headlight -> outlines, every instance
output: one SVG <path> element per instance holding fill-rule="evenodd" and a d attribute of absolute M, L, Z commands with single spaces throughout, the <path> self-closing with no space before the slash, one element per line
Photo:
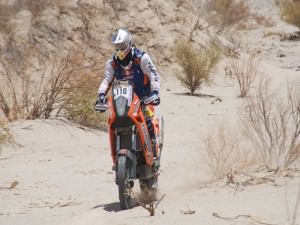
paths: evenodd
<path fill-rule="evenodd" d="M 125 97 L 121 96 L 120 96 L 116 99 L 115 103 L 116 101 L 116 105 L 117 115 L 120 117 L 124 116 L 126 110 L 127 100 Z"/>

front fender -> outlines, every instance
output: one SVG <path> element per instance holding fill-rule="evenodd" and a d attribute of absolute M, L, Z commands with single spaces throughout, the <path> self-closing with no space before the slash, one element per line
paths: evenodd
<path fill-rule="evenodd" d="M 136 170 L 137 164 L 136 155 L 132 153 L 132 152 L 127 149 L 120 149 L 117 154 L 119 158 L 121 156 L 126 156 L 126 162 L 129 169 L 129 174 L 131 175 L 129 175 L 131 179 L 136 179 Z"/>
<path fill-rule="evenodd" d="M 132 165 L 136 166 L 137 164 L 136 155 L 132 153 L 132 152 L 127 149 L 120 149 L 117 154 L 119 156 L 123 155 L 126 156 L 127 156 L 127 157 L 130 161 L 131 165 Z"/>

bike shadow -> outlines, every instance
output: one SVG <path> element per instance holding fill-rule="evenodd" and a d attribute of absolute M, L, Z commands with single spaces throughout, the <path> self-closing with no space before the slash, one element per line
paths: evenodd
<path fill-rule="evenodd" d="M 120 207 L 120 203 L 118 202 L 114 202 L 110 203 L 97 205 L 92 208 L 93 209 L 103 208 L 105 211 L 110 212 L 117 212 L 122 211 Z M 131 205 L 130 209 L 140 206 L 135 202 L 132 202 Z"/>

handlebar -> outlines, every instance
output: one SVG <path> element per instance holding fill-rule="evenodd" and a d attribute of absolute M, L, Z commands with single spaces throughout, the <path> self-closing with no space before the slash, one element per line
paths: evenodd
<path fill-rule="evenodd" d="M 104 103 L 105 104 L 102 104 L 98 102 L 97 101 L 94 107 L 95 111 L 98 112 L 104 112 L 108 110 L 108 104 Z"/>

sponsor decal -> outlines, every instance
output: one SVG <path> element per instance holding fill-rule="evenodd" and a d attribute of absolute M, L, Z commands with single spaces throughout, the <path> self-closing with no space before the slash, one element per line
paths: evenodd
<path fill-rule="evenodd" d="M 147 64 L 148 68 L 152 74 L 154 74 L 155 77 L 157 77 L 157 72 L 153 65 L 154 64 L 151 64 L 150 62 Z"/>

